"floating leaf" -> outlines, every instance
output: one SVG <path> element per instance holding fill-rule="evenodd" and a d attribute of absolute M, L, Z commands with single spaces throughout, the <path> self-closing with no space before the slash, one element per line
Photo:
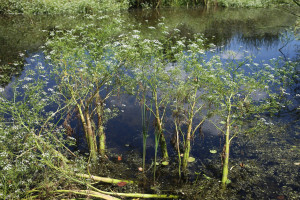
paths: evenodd
<path fill-rule="evenodd" d="M 189 157 L 188 160 L 188 162 L 194 162 L 195 160 L 195 158 L 193 157 Z"/>
<path fill-rule="evenodd" d="M 210 150 L 210 153 L 214 154 L 217 153 L 217 150 Z"/>
<path fill-rule="evenodd" d="M 232 183 L 231 182 L 230 178 L 229 180 L 228 178 L 225 183 L 228 184 Z"/>
<path fill-rule="evenodd" d="M 226 124 L 226 122 L 224 121 L 220 121 L 220 124 Z"/>
<path fill-rule="evenodd" d="M 160 163 L 156 162 L 156 166 L 160 165 L 158 164 Z"/>
<path fill-rule="evenodd" d="M 162 165 L 166 166 L 170 164 L 169 163 L 168 161 L 164 161 L 163 160 Z"/>

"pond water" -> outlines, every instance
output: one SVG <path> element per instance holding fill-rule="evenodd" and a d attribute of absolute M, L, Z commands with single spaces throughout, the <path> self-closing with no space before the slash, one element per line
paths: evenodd
<path fill-rule="evenodd" d="M 300 41 L 295 39 L 296 35 L 292 29 L 296 22 L 296 18 L 287 12 L 279 9 L 222 9 L 218 8 L 208 9 L 199 9 L 174 9 L 152 10 L 133 10 L 123 13 L 124 22 L 139 24 L 145 28 L 142 33 L 147 34 L 146 28 L 150 26 L 156 27 L 163 17 L 166 25 L 171 29 L 177 28 L 181 31 L 181 35 L 187 37 L 195 33 L 201 33 L 208 39 L 207 46 L 211 46 L 209 55 L 219 54 L 223 60 L 230 57 L 229 53 L 234 51 L 237 59 L 241 58 L 245 52 L 254 55 L 257 62 L 281 56 L 285 59 L 299 60 L 300 48 Z M 39 62 L 44 62 L 43 55 L 39 49 L 55 29 L 70 29 L 79 24 L 85 24 L 87 19 L 81 16 L 73 17 L 56 17 L 34 16 L 30 17 L 18 16 L 0 17 L 0 65 L 8 65 L 9 67 L 0 67 L 0 87 L 7 89 L 12 78 L 17 77 L 23 72 L 24 68 L 33 66 L 37 64 L 36 54 L 40 57 Z M 257 183 L 250 187 L 240 188 L 240 196 L 246 199 L 257 198 L 276 198 L 280 195 L 285 195 L 291 190 L 300 193 L 299 184 L 299 172 L 296 167 L 281 174 L 279 170 L 281 166 L 277 168 L 266 157 L 262 157 L 256 154 L 260 153 L 266 156 L 270 149 L 251 149 L 253 143 L 242 139 L 232 146 L 236 153 L 232 154 L 234 166 L 233 171 L 238 168 L 239 163 L 245 162 L 249 163 L 250 168 L 246 170 L 255 173 L 250 163 L 256 161 L 260 164 L 251 164 L 261 173 L 265 173 L 265 182 Z M 109 121 L 106 126 L 108 147 L 112 147 L 111 152 L 117 155 L 122 155 L 125 160 L 132 154 L 138 154 L 141 159 L 142 143 L 141 110 L 134 97 L 122 96 L 111 100 L 108 104 L 121 108 L 119 116 Z M 205 124 L 202 137 L 198 135 L 194 140 L 191 154 L 198 160 L 190 165 L 196 172 L 203 171 L 212 177 L 219 178 L 220 169 L 205 167 L 214 162 L 220 162 L 219 154 L 223 148 L 219 141 L 223 139 L 218 135 L 218 131 L 210 124 Z M 299 98 L 294 101 L 296 105 L 273 121 L 277 122 L 284 121 L 287 126 L 283 135 L 294 146 L 299 149 L 299 113 L 297 109 Z M 150 136 L 147 142 L 147 162 L 151 164 L 154 153 L 154 146 L 153 127 L 149 131 Z M 283 139 L 265 140 L 254 140 L 258 143 L 264 141 L 272 148 L 279 145 L 283 148 L 289 148 Z M 288 176 L 279 181 L 269 174 L 271 172 L 265 172 L 266 168 L 260 166 L 264 163 L 268 163 L 269 168 L 276 171 L 278 177 Z M 249 195 L 250 188 L 267 187 L 270 191 L 266 192 L 260 191 L 253 196 Z M 300 158 L 293 154 L 286 156 L 286 162 L 292 163 L 300 160 Z M 169 142 L 172 136 L 172 127 L 166 130 L 166 137 Z M 291 91 L 293 95 L 299 94 L 299 85 Z M 168 143 L 172 156 L 176 154 Z M 209 150 L 217 150 L 218 154 L 212 154 Z M 288 178 L 294 181 L 291 183 L 287 183 Z M 294 178 L 290 173 L 294 173 L 298 178 Z M 276 160 L 279 162 L 285 166 L 284 161 Z M 282 150 L 281 155 L 289 151 Z M 292 167 L 292 164 L 285 167 Z M 240 180 L 238 176 L 235 180 Z"/>

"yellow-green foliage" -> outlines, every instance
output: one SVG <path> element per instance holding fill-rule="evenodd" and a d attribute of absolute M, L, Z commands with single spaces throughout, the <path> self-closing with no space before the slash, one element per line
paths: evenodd
<path fill-rule="evenodd" d="M 71 14 L 90 13 L 94 13 L 99 11 L 108 10 L 115 10 L 129 7 L 127 0 L 123 0 L 119 1 L 115 0 L 8 0 L 0 2 L 0 13 L 15 13 L 38 14 Z"/>

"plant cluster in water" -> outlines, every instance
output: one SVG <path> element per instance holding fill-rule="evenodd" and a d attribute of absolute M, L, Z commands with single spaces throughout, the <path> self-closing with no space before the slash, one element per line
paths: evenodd
<path fill-rule="evenodd" d="M 46 62 L 39 61 L 35 69 L 27 69 L 26 74 L 13 84 L 9 90 L 1 91 L 0 104 L 1 117 L 0 130 L 0 139 L 1 195 L 7 198 L 18 198 L 25 197 L 42 198 L 52 196 L 59 198 L 63 193 L 109 199 L 115 198 L 111 196 L 146 198 L 178 198 L 177 195 L 130 193 L 133 189 L 129 186 L 124 194 L 117 187 L 116 192 L 103 191 L 103 184 L 94 182 L 102 182 L 115 184 L 119 187 L 137 184 L 133 181 L 92 176 L 91 172 L 95 173 L 95 166 L 106 167 L 108 150 L 105 124 L 120 112 L 117 108 L 110 105 L 109 100 L 113 97 L 125 94 L 134 96 L 139 103 L 142 111 L 143 159 L 141 171 L 146 174 L 146 143 L 149 135 L 154 134 L 155 142 L 155 153 L 153 161 L 153 182 L 157 179 L 157 164 L 168 165 L 171 158 L 167 146 L 166 129 L 166 118 L 171 119 L 174 130 L 172 141 L 177 156 L 178 178 L 188 175 L 188 164 L 196 160 L 191 156 L 192 140 L 196 134 L 200 134 L 204 122 L 212 123 L 225 138 L 222 154 L 222 177 L 221 182 L 224 189 L 232 181 L 228 180 L 230 165 L 229 158 L 231 145 L 234 138 L 251 134 L 268 125 L 273 126 L 262 116 L 276 114 L 281 108 L 286 106 L 287 98 L 286 88 L 295 78 L 295 62 L 274 59 L 264 63 L 254 63 L 253 56 L 245 53 L 243 61 L 236 60 L 234 52 L 223 62 L 219 56 L 209 56 L 205 53 L 204 44 L 205 38 L 198 34 L 188 39 L 180 37 L 178 28 L 170 32 L 162 20 L 157 27 L 148 26 L 147 35 L 142 34 L 138 26 L 121 26 L 122 21 L 104 16 L 88 15 L 93 23 L 70 30 L 53 32 L 44 49 Z M 80 152 L 71 151 L 79 145 L 84 146 L 83 142 L 75 139 L 80 133 L 84 134 L 89 157 L 87 161 Z M 210 153 L 215 154 L 217 150 L 211 149 Z M 148 130 L 153 125 L 153 133 Z"/>

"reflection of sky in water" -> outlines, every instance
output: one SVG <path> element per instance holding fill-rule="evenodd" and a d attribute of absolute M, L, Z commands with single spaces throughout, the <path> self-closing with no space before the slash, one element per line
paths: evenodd
<path fill-rule="evenodd" d="M 228 58 L 228 54 L 225 52 L 231 51 L 235 52 L 237 57 L 235 58 L 240 59 L 241 59 L 245 51 L 255 56 L 255 61 L 258 61 L 267 60 L 281 56 L 292 59 L 299 55 L 299 51 L 300 41 L 295 39 L 294 35 L 291 33 L 287 33 L 288 37 L 288 40 L 284 39 L 284 35 L 281 39 L 283 41 L 275 41 L 271 44 L 269 44 L 265 45 L 264 40 L 257 40 L 257 44 L 249 43 L 244 43 L 238 35 L 237 35 L 231 39 L 229 43 L 224 47 L 224 52 L 220 54 L 221 58 L 225 59 Z"/>

